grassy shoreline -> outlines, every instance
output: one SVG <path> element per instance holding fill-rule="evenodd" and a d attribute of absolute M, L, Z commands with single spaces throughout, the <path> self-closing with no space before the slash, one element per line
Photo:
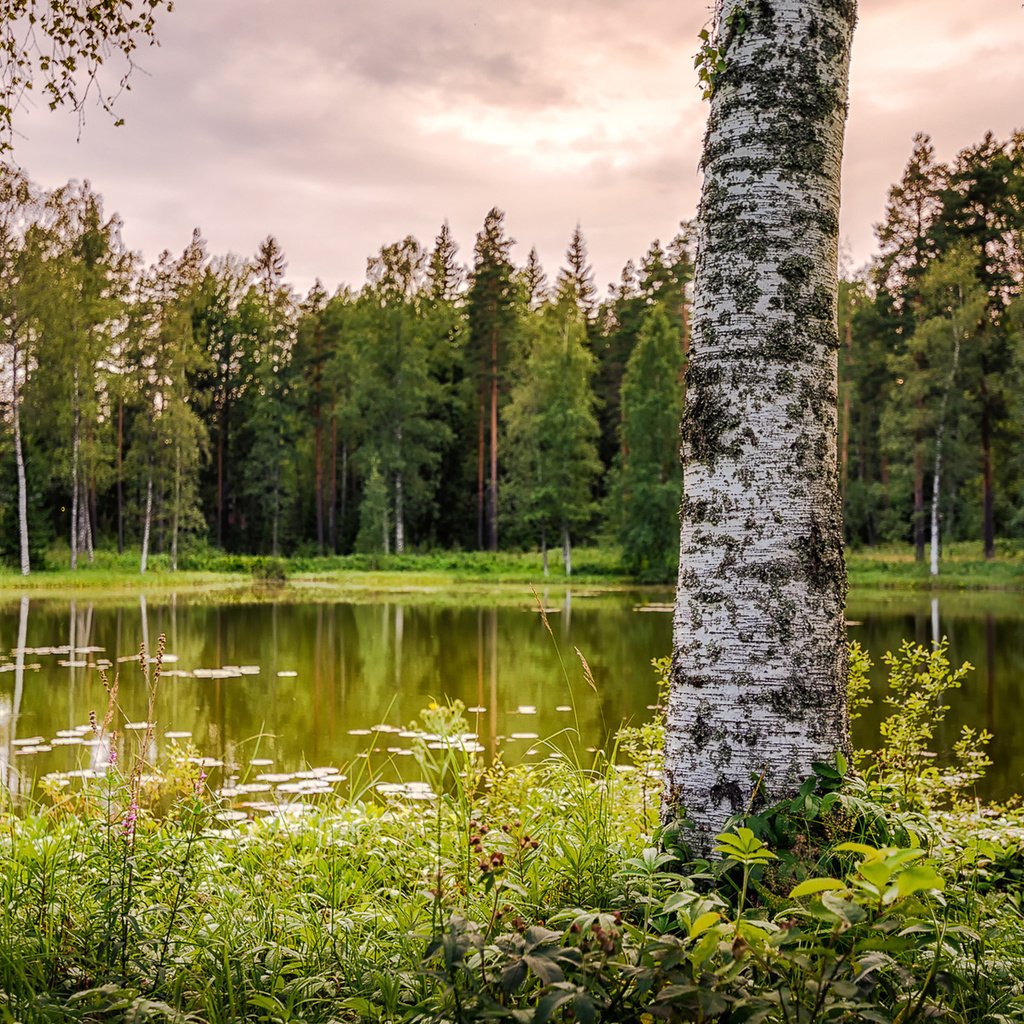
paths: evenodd
<path fill-rule="evenodd" d="M 83 563 L 76 572 L 62 568 L 45 568 L 24 577 L 9 567 L 0 567 L 0 597 L 40 594 L 59 595 L 84 591 L 121 594 L 213 591 L 226 594 L 264 582 L 288 582 L 288 589 L 333 596 L 412 592 L 426 593 L 458 590 L 467 594 L 498 595 L 531 586 L 559 591 L 580 588 L 607 591 L 671 588 L 674 581 L 644 581 L 624 572 L 613 549 L 586 548 L 575 553 L 575 571 L 568 577 L 556 557 L 549 558 L 549 574 L 544 576 L 540 553 L 445 552 L 396 556 L 323 556 L 276 559 L 254 556 L 210 555 L 186 561 L 182 570 L 172 572 L 161 555 L 153 559 L 153 569 L 140 575 L 135 555 L 98 552 L 94 564 Z M 942 592 L 972 590 L 1024 591 L 1024 551 L 1008 547 L 986 562 L 977 544 L 959 544 L 947 551 L 938 578 L 931 577 L 926 563 L 915 562 L 911 549 L 889 548 L 847 552 L 847 563 L 851 589 L 930 591 Z M 60 564 L 57 557 L 51 557 L 50 565 Z"/>

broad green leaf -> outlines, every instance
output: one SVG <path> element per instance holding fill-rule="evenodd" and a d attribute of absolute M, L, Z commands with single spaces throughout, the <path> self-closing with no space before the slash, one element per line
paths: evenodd
<path fill-rule="evenodd" d="M 870 845 L 856 842 L 845 842 L 834 847 L 838 851 L 846 851 L 859 853 L 867 857 L 874 859 L 880 858 L 884 855 L 884 851 Z"/>
<path fill-rule="evenodd" d="M 809 878 L 800 883 L 791 890 L 790 897 L 795 898 L 827 891 L 834 891 L 846 889 L 846 884 L 837 879 L 826 877 Z"/>
<path fill-rule="evenodd" d="M 708 911 L 701 915 L 690 925 L 688 934 L 690 938 L 695 938 L 718 921 L 722 915 L 715 911 Z"/>
<path fill-rule="evenodd" d="M 880 889 L 888 883 L 893 874 L 893 867 L 881 860 L 869 860 L 862 863 L 858 869 L 859 873 L 872 884 Z"/>
<path fill-rule="evenodd" d="M 907 868 L 900 873 L 896 880 L 899 895 L 904 897 L 923 890 L 941 890 L 945 888 L 944 880 L 934 869 L 927 865 L 917 864 Z"/>

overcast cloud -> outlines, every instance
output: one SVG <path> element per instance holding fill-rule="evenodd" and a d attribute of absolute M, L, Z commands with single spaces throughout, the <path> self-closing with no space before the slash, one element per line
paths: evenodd
<path fill-rule="evenodd" d="M 181 249 L 197 224 L 214 252 L 252 253 L 268 232 L 278 236 L 289 259 L 289 279 L 303 291 L 319 276 L 327 287 L 362 283 L 367 255 L 410 232 L 428 244 L 447 217 L 467 262 L 485 213 L 493 204 L 504 208 L 520 261 L 534 243 L 553 277 L 577 220 L 582 225 L 602 288 L 657 237 L 667 240 L 695 208 L 699 186 L 698 164 L 705 112 L 692 66 L 698 31 L 709 15 L 704 0 L 520 0 L 502 7 L 473 0 L 378 0 L 360 3 L 332 0 L 180 0 L 158 28 L 162 46 L 140 55 L 143 68 L 117 106 L 123 128 L 91 109 L 79 142 L 73 115 L 23 111 L 14 156 L 38 182 L 48 186 L 87 177 L 125 221 L 124 240 L 151 261 L 164 248 Z M 947 159 L 991 129 L 999 138 L 1024 125 L 1024 11 L 1016 0 L 860 0 L 861 21 L 855 38 L 841 231 L 855 266 L 869 259 L 888 187 L 900 175 L 916 131 L 930 132 L 940 158 Z"/>

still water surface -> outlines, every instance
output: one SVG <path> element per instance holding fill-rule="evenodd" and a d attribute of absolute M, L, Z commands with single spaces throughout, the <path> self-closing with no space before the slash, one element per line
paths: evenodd
<path fill-rule="evenodd" d="M 172 742 L 166 733 L 187 734 L 202 754 L 244 767 L 253 759 L 272 763 L 259 771 L 287 772 L 312 766 L 342 766 L 369 755 L 377 764 L 392 757 L 399 763 L 412 742 L 398 733 L 432 700 L 459 699 L 470 709 L 471 724 L 488 756 L 501 749 L 508 760 L 541 756 L 549 739 L 562 744 L 578 726 L 580 748 L 600 746 L 623 721 L 644 721 L 657 694 L 650 660 L 669 652 L 671 639 L 670 593 L 576 593 L 549 602 L 546 628 L 532 595 L 499 606 L 446 595 L 434 601 L 393 594 L 374 603 L 233 601 L 219 604 L 187 594 L 120 603 L 37 599 L 0 603 L 0 778 L 24 793 L 44 774 L 86 767 L 102 755 L 82 742 L 91 709 L 102 717 L 107 702 L 97 669 L 108 660 L 121 676 L 120 702 L 132 722 L 146 718 L 145 689 L 137 663 L 130 660 L 144 637 L 155 648 L 157 634 L 166 633 L 169 659 L 158 697 L 156 742 L 162 750 Z M 952 661 L 970 660 L 976 668 L 965 688 L 951 696 L 953 710 L 937 741 L 948 748 L 964 722 L 995 733 L 986 795 L 1005 796 L 1024 789 L 1024 713 L 1024 602 L 1014 595 L 950 595 L 934 606 L 928 595 L 854 594 L 849 604 L 850 631 L 876 658 L 905 638 L 928 643 L 936 633 L 949 636 Z M 878 703 L 858 725 L 857 745 L 873 745 L 883 710 Z M 587 684 L 576 648 L 585 656 L 597 690 Z"/>

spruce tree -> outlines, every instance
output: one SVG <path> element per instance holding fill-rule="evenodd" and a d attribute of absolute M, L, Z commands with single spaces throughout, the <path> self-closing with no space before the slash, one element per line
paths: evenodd
<path fill-rule="evenodd" d="M 669 580 L 677 570 L 679 545 L 679 504 L 682 487 L 682 471 L 679 459 L 679 424 L 683 409 L 683 365 L 682 342 L 679 330 L 673 327 L 664 308 L 658 304 L 648 311 L 623 377 L 621 395 L 621 451 L 612 492 L 612 508 L 622 546 L 624 563 L 630 571 L 645 579 Z"/>

